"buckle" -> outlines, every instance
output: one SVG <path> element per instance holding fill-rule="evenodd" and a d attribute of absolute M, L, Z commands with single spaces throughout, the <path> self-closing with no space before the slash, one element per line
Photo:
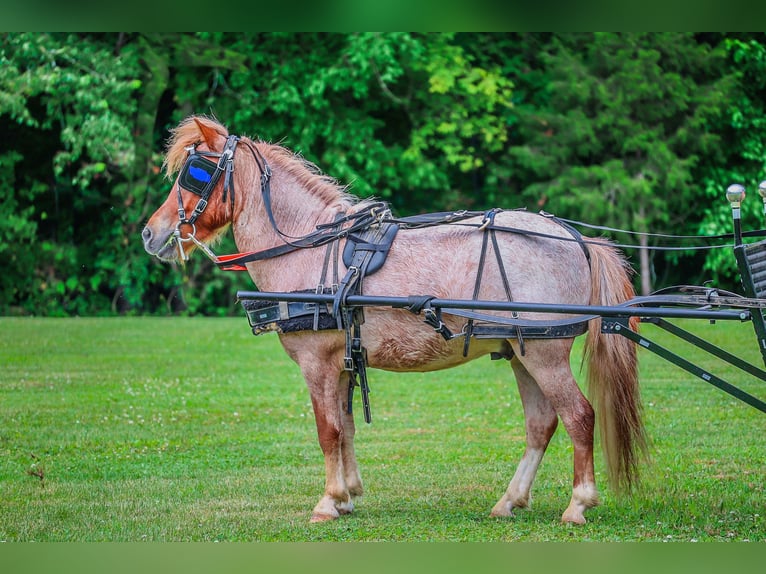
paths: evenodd
<path fill-rule="evenodd" d="M 204 211 L 208 204 L 207 200 L 203 198 L 200 198 L 194 210 L 195 213 L 200 214 Z"/>

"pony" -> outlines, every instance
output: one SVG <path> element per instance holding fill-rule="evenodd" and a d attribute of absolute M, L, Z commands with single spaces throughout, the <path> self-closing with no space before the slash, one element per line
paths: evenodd
<path fill-rule="evenodd" d="M 368 306 L 361 329 L 369 367 L 393 371 L 433 371 L 449 368 L 494 352 L 509 360 L 522 401 L 527 445 L 505 492 L 491 510 L 491 516 L 506 517 L 530 505 L 530 493 L 538 467 L 560 420 L 573 444 L 573 482 L 571 498 L 560 519 L 566 523 L 585 524 L 585 512 L 599 503 L 594 474 L 594 428 L 599 426 L 609 484 L 622 493 L 638 481 L 640 461 L 646 450 L 635 343 L 600 331 L 600 317 L 588 319 L 583 363 L 587 363 L 588 400 L 578 386 L 569 363 L 574 337 L 549 339 L 477 338 L 468 345 L 459 337 L 447 340 L 410 310 Z M 346 220 L 370 207 L 371 199 L 360 200 L 301 156 L 279 145 L 231 135 L 223 124 L 207 116 L 189 116 L 170 132 L 164 164 L 168 179 L 174 182 L 168 197 L 147 222 L 141 233 L 146 252 L 168 262 L 185 258 L 197 248 L 205 249 L 230 228 L 239 251 L 250 253 L 278 253 L 245 263 L 249 276 L 261 290 L 284 293 L 315 289 L 322 281 L 325 249 L 308 246 L 279 252 L 279 247 L 316 233 L 319 226 Z M 522 210 L 496 210 L 493 224 L 522 232 L 499 232 L 490 248 L 497 256 L 479 271 L 477 261 L 482 245 L 482 217 L 467 218 L 462 225 L 435 225 L 400 229 L 382 267 L 364 279 L 364 294 L 398 296 L 426 293 L 439 298 L 475 299 L 529 301 L 562 305 L 617 305 L 634 297 L 630 267 L 623 255 L 603 238 L 588 239 L 585 250 L 562 225 L 548 217 Z M 325 468 L 325 491 L 313 509 L 310 522 L 329 521 L 354 511 L 354 501 L 364 493 L 354 448 L 355 426 L 348 390 L 355 380 L 344 365 L 345 335 L 342 329 L 307 330 L 278 334 L 282 347 L 300 369 L 309 391 Z M 202 211 L 199 196 L 183 188 L 176 177 L 193 153 L 219 159 L 218 170 L 226 176 L 213 179 Z M 455 333 L 465 328 L 465 319 L 447 313 L 442 322 Z M 554 317 L 552 313 L 520 313 L 513 316 L 542 321 Z M 342 250 L 347 239 L 342 231 L 332 238 Z M 270 184 L 270 194 L 264 193 L 264 181 Z M 192 223 L 185 214 L 195 212 Z"/>

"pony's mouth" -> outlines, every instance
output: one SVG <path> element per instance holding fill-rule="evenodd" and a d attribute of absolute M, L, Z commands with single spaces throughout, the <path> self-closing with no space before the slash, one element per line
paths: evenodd
<path fill-rule="evenodd" d="M 159 259 L 164 262 L 173 262 L 179 260 L 180 256 L 178 244 L 171 237 L 156 253 L 151 253 Z"/>
<path fill-rule="evenodd" d="M 146 226 L 142 232 L 142 237 L 144 245 L 145 251 L 151 255 L 155 256 L 164 262 L 170 262 L 178 260 L 180 255 L 179 250 L 178 243 L 175 239 L 173 232 L 169 232 L 163 236 L 154 234 L 150 227 Z"/>

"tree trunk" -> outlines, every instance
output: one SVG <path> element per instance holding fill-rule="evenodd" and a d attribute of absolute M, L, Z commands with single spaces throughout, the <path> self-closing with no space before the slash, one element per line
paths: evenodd
<path fill-rule="evenodd" d="M 648 246 L 648 236 L 644 234 L 638 236 L 640 249 L 639 250 L 640 277 L 641 281 L 641 295 L 648 295 L 652 292 L 651 270 Z M 642 205 L 638 212 L 639 230 L 644 233 L 647 231 L 646 226 L 645 208 Z"/>
<path fill-rule="evenodd" d="M 648 238 L 644 235 L 639 236 L 640 251 L 640 266 L 641 288 L 641 295 L 649 295 L 652 290 L 651 271 L 648 244 Z"/>

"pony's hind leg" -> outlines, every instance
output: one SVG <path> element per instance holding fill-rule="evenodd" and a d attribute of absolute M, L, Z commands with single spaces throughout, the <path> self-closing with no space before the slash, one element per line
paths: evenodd
<path fill-rule="evenodd" d="M 540 390 L 561 420 L 573 444 L 573 462 L 574 472 L 572 498 L 562 517 L 563 522 L 582 524 L 586 522 L 584 511 L 598 504 L 598 496 L 595 482 L 593 460 L 593 442 L 595 419 L 594 410 L 579 388 L 572 373 L 569 360 L 572 343 L 568 338 L 548 341 L 529 341 L 526 346 L 526 354 L 518 358 L 528 373 L 536 382 Z"/>
<path fill-rule="evenodd" d="M 556 412 L 535 381 L 518 359 L 514 357 L 511 362 L 515 374 L 525 416 L 526 438 L 526 449 L 507 490 L 491 511 L 491 516 L 512 516 L 514 508 L 525 508 L 529 506 L 531 488 L 539 466 L 549 442 L 557 427 L 558 419 Z"/>

